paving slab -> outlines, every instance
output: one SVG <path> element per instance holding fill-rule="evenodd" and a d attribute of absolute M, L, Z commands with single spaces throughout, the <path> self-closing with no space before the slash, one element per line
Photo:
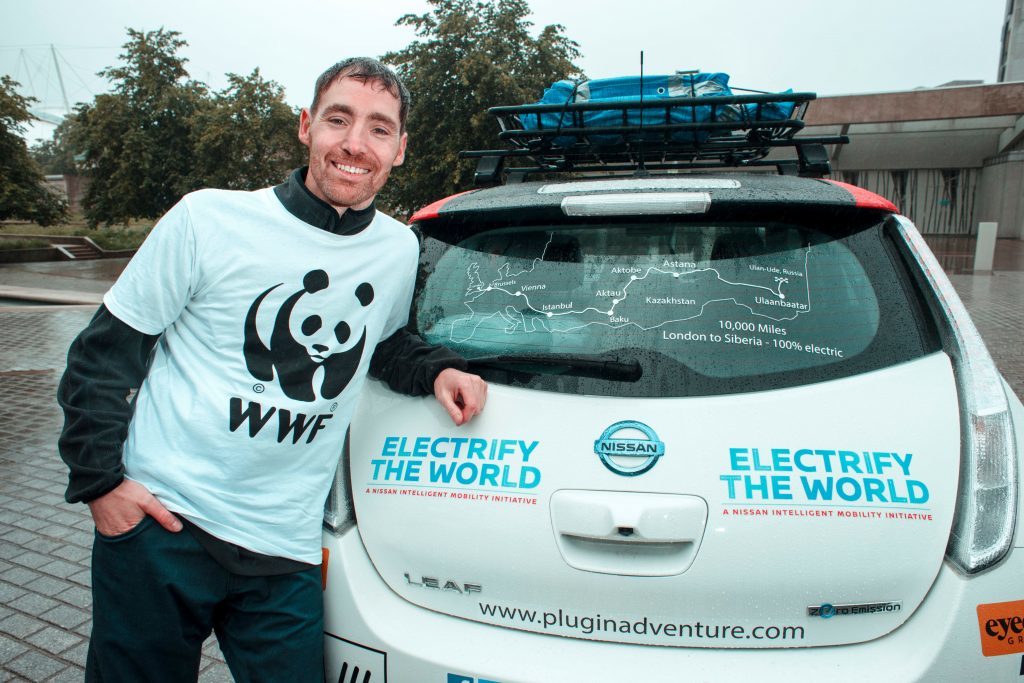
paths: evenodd
<path fill-rule="evenodd" d="M 23 676 L 25 680 L 36 682 L 43 682 L 67 668 L 66 663 L 39 650 L 30 650 L 5 664 L 4 667 L 14 673 Z"/>
<path fill-rule="evenodd" d="M 82 305 L 98 306 L 102 301 L 103 294 L 98 292 L 81 292 L 70 290 L 45 289 L 37 287 L 23 287 L 4 285 L 0 285 L 0 301 L 12 299 L 21 301 L 51 304 Z"/>

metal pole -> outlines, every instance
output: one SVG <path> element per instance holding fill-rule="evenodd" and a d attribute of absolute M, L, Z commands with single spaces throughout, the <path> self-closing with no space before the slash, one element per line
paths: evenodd
<path fill-rule="evenodd" d="M 71 113 L 66 93 L 61 71 L 57 57 L 57 53 L 53 44 L 50 45 L 51 52 L 56 71 L 64 105 L 66 115 L 70 115 Z"/>
<path fill-rule="evenodd" d="M 998 229 L 998 223 L 994 222 L 980 222 L 979 226 L 976 247 L 974 262 L 974 273 L 991 273 L 993 269 L 994 254 Z"/>

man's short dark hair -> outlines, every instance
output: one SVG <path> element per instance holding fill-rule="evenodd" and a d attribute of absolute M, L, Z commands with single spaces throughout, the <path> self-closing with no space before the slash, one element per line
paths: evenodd
<path fill-rule="evenodd" d="M 404 132 L 410 103 L 410 94 L 395 72 L 378 60 L 367 57 L 356 57 L 340 61 L 321 74 L 316 82 L 314 96 L 310 112 L 315 113 L 323 93 L 339 78 L 352 78 L 366 83 L 372 81 L 400 100 L 399 123 Z"/>

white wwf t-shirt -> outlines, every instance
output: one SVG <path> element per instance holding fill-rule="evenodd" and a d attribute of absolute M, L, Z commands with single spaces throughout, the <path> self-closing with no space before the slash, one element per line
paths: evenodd
<path fill-rule="evenodd" d="M 300 221 L 285 209 L 270 188 L 254 192 L 205 190 L 187 195 L 162 218 L 103 301 L 115 316 L 144 334 L 162 334 L 137 399 L 123 453 L 127 477 L 146 486 L 165 506 L 217 537 L 267 555 L 319 564 L 322 509 L 342 448 L 344 434 L 376 344 L 405 325 L 415 280 L 418 250 L 416 238 L 406 226 L 378 212 L 370 225 L 355 235 L 339 236 Z"/>

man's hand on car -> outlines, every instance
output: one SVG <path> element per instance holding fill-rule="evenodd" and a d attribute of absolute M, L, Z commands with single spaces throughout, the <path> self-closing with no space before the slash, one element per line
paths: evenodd
<path fill-rule="evenodd" d="M 126 479 L 110 492 L 88 503 L 96 527 L 100 534 L 106 536 L 117 536 L 128 532 L 140 523 L 147 515 L 151 516 L 168 531 L 177 532 L 182 529 L 182 523 L 169 511 L 142 485 L 134 481 Z"/>
<path fill-rule="evenodd" d="M 449 414 L 456 426 L 467 423 L 475 416 L 482 412 L 486 401 L 487 385 L 479 376 L 457 370 L 453 368 L 447 368 L 438 374 L 434 382 L 434 393 L 436 398 Z"/>

